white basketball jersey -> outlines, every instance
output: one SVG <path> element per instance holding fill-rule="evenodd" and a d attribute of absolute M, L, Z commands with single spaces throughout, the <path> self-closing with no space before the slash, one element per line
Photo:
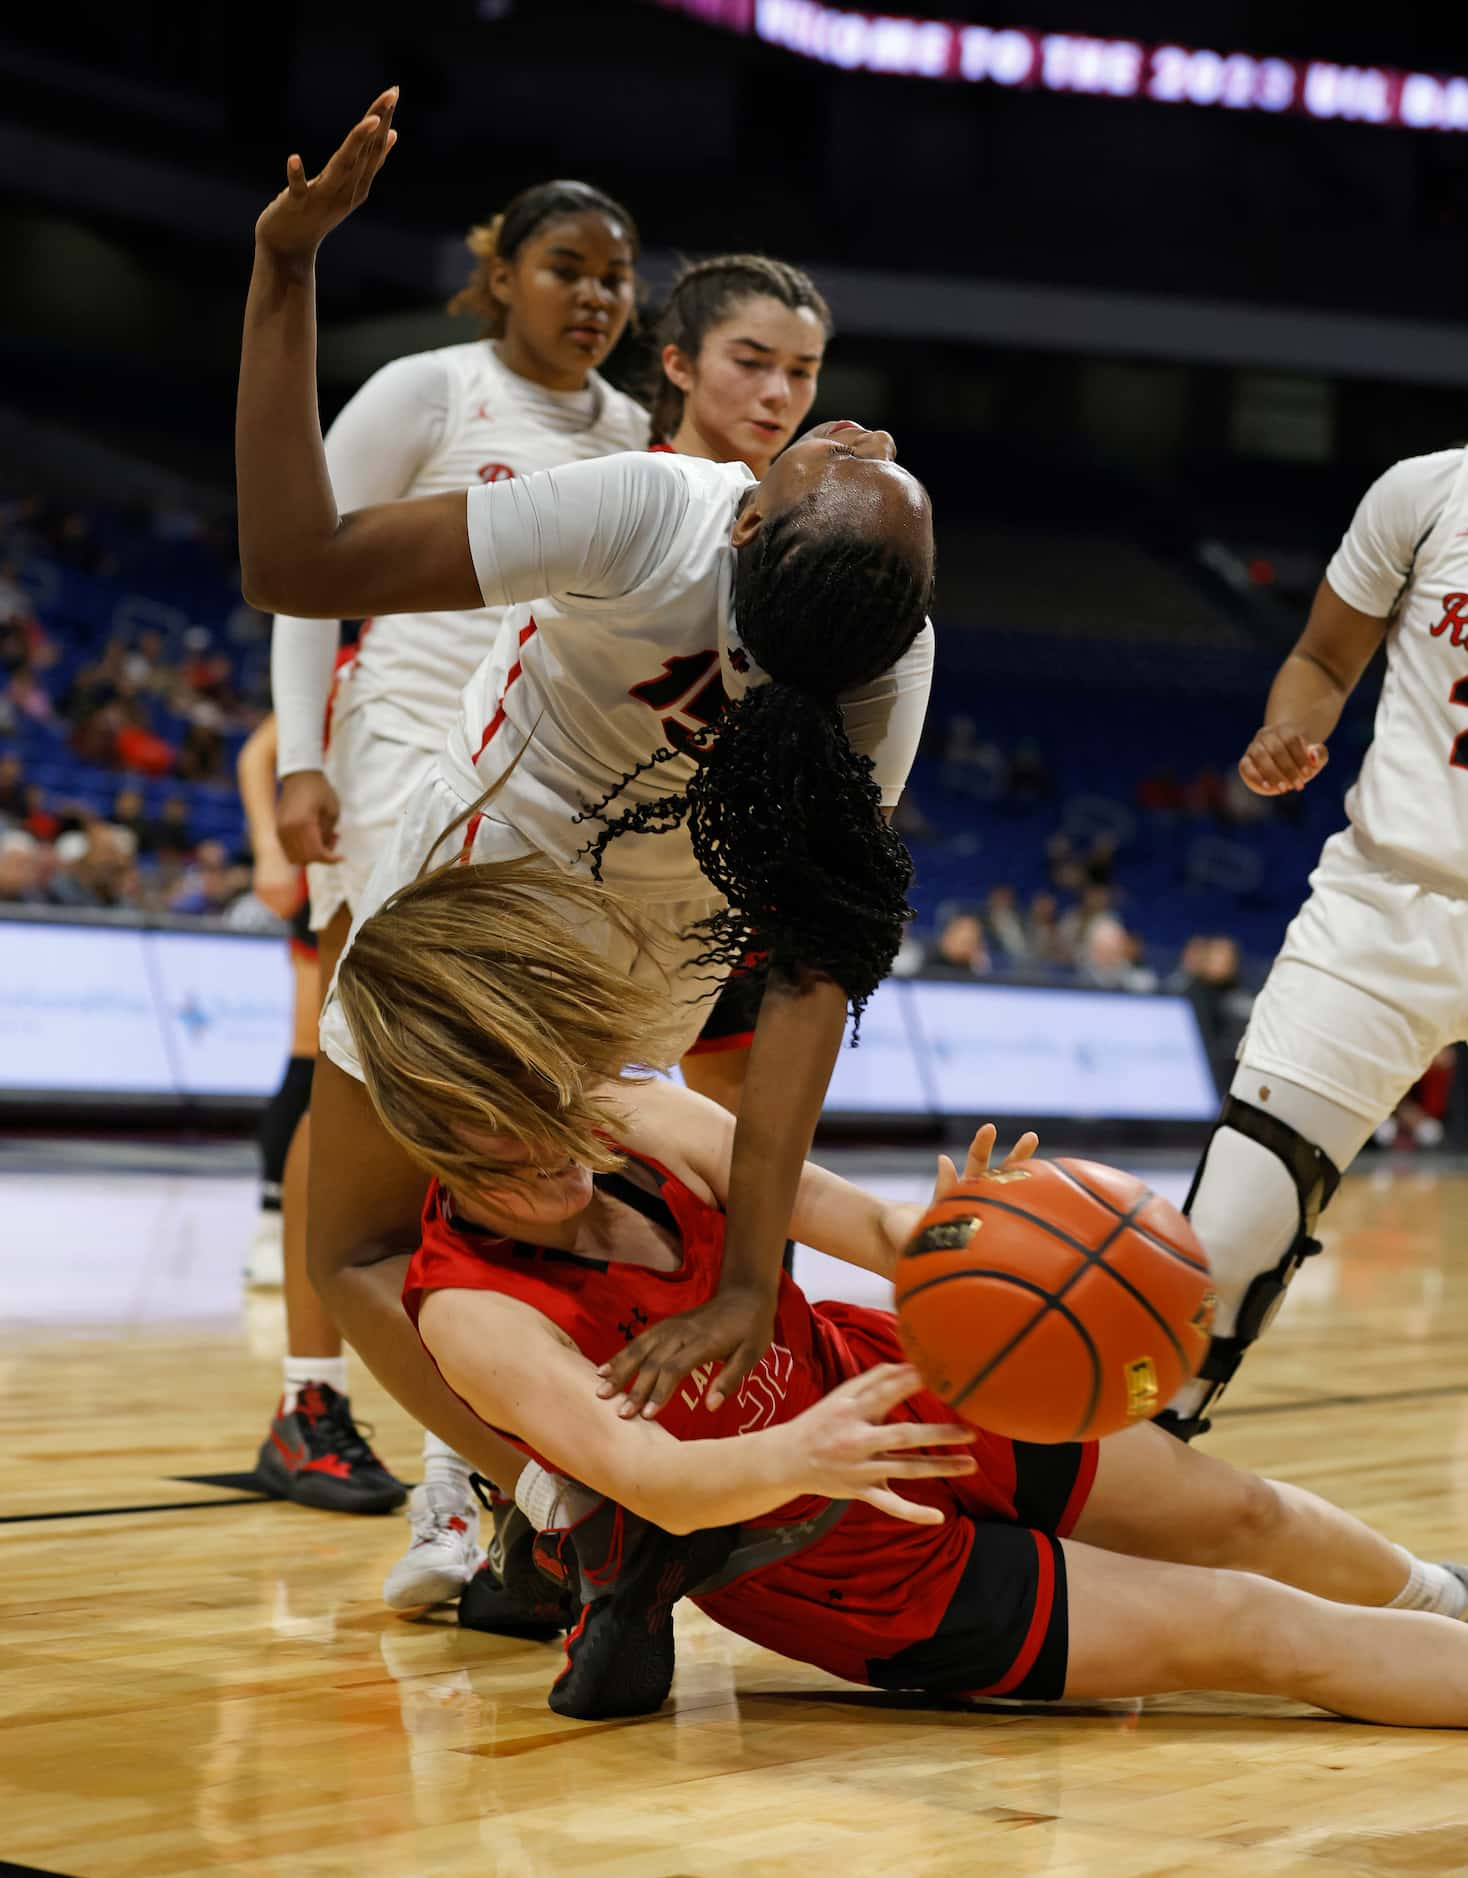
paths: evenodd
<path fill-rule="evenodd" d="M 614 792 L 607 815 L 684 791 L 696 767 L 688 739 L 716 720 L 729 694 L 762 677 L 739 645 L 732 615 L 735 563 L 730 533 L 741 498 L 754 481 L 745 466 L 646 453 L 560 469 L 519 484 L 470 492 L 469 526 L 475 565 L 487 600 L 542 594 L 506 620 L 495 647 L 469 681 L 441 760 L 442 774 L 465 803 L 499 780 L 503 785 L 484 813 L 511 826 L 538 850 L 569 864 L 605 824 L 583 811 Z M 933 635 L 929 626 L 894 668 L 840 701 L 853 747 L 872 757 L 884 805 L 897 802 L 921 738 L 933 662 Z M 684 899 L 706 889 L 685 827 L 667 832 L 619 835 L 607 847 L 603 878 L 647 900 Z"/>
<path fill-rule="evenodd" d="M 1338 597 L 1364 613 L 1392 619 L 1386 640 L 1386 673 L 1377 710 L 1373 740 L 1345 806 L 1363 850 L 1388 867 L 1439 891 L 1468 895 L 1468 448 L 1399 462 L 1369 490 L 1326 574 Z"/>
<path fill-rule="evenodd" d="M 402 494 L 414 498 L 522 477 L 553 466 L 646 447 L 650 422 L 644 409 L 593 373 L 585 393 L 555 393 L 505 368 L 491 344 L 484 341 L 448 347 L 429 356 L 445 373 L 447 413 L 441 441 Z M 439 748 L 465 683 L 494 642 L 504 609 L 410 613 L 375 618 L 364 627 L 352 671 L 337 708 L 343 711 L 367 710 L 374 734 L 425 749 Z"/>

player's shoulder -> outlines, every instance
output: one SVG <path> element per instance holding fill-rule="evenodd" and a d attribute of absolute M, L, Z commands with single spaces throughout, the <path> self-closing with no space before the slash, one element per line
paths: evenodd
<path fill-rule="evenodd" d="M 602 408 L 597 428 L 621 450 L 645 450 L 649 443 L 651 419 L 645 407 L 630 395 L 610 385 L 597 374 L 592 374 L 602 397 Z"/>
<path fill-rule="evenodd" d="M 718 504 L 736 499 L 757 480 L 743 462 L 720 463 L 664 450 L 644 450 L 641 457 L 653 475 L 670 480 L 685 489 L 691 499 Z"/>
<path fill-rule="evenodd" d="M 1442 450 L 1399 459 L 1388 467 L 1372 484 L 1372 492 L 1381 497 L 1403 502 L 1446 496 L 1464 464 L 1466 445 L 1459 444 Z"/>

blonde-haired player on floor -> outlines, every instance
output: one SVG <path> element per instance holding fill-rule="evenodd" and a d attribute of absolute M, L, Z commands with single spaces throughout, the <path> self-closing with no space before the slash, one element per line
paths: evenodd
<path fill-rule="evenodd" d="M 1445 1045 L 1468 1037 L 1468 449 L 1460 447 L 1398 462 L 1369 488 L 1320 585 L 1304 632 L 1274 680 L 1263 725 L 1240 761 L 1241 778 L 1259 795 L 1274 796 L 1306 788 L 1326 765 L 1327 745 L 1349 696 L 1383 641 L 1387 664 L 1372 742 L 1346 803 L 1349 825 L 1326 843 L 1304 904 L 1256 1002 L 1231 1088 L 1195 1181 L 1187 1210 L 1209 1254 L 1219 1299 L 1215 1336 L 1199 1377 L 1164 1411 L 1163 1424 L 1187 1439 L 1207 1428 L 1206 1413 L 1270 1321 L 1301 1261 L 1319 1250 L 1315 1227 L 1350 1162 Z"/>
<path fill-rule="evenodd" d="M 719 1106 L 668 1082 L 630 1082 L 616 1067 L 658 1044 L 667 1005 L 576 935 L 594 920 L 632 921 L 614 897 L 539 860 L 500 865 L 450 865 L 399 892 L 361 926 L 340 967 L 339 989 L 376 1114 L 397 1143 L 432 1176 L 411 1261 L 396 1260 L 405 1303 L 446 1382 L 484 1423 L 508 1434 L 529 1462 L 512 1485 L 538 1525 L 566 1536 L 541 1552 L 579 1584 L 584 1604 L 550 1701 L 582 1719 L 652 1711 L 666 1698 L 673 1670 L 672 1604 L 683 1594 L 742 1636 L 845 1678 L 886 1688 L 1055 1701 L 1219 1688 L 1287 1696 L 1379 1723 L 1468 1726 L 1468 1633 L 1422 1595 L 1426 1583 L 1464 1603 L 1458 1573 L 1425 1563 L 1313 1494 L 1248 1474 L 1143 1424 L 1099 1443 L 1033 1445 L 966 1427 L 905 1367 L 891 1312 L 835 1302 L 813 1305 L 782 1275 L 773 1338 L 739 1391 L 712 1398 L 710 1368 L 696 1370 L 654 1423 L 616 1404 L 606 1370 L 631 1327 L 696 1307 L 720 1282 L 736 1122 Z M 923 1209 L 886 1203 L 807 1163 L 795 1193 L 790 1232 L 822 1251 L 888 1278 Z M 977 1134 L 962 1178 L 983 1181 L 995 1136 Z M 1037 1145 L 1029 1135 L 1004 1165 L 1012 1176 Z M 957 1185 L 956 1169 L 942 1163 L 938 1191 Z"/>
<path fill-rule="evenodd" d="M 478 340 L 396 360 L 376 373 L 343 408 L 325 439 L 334 486 L 348 507 L 450 491 L 646 445 L 650 431 L 646 410 L 606 382 L 597 369 L 621 339 L 634 309 L 639 236 L 622 205 L 582 181 L 554 181 L 523 190 L 491 222 L 470 232 L 474 276 L 450 307 L 480 322 Z M 340 622 L 280 616 L 274 623 L 272 685 L 279 726 L 279 840 L 292 860 L 310 864 L 311 923 L 320 940 L 324 992 L 377 856 L 426 781 L 466 680 L 493 642 L 505 609 L 398 613 L 367 622 L 354 655 L 335 676 Z M 404 1492 L 360 1437 L 350 1414 L 342 1339 L 305 1277 L 306 1121 L 288 1164 L 285 1203 L 287 1338 L 283 1396 L 260 1456 L 259 1473 L 273 1491 L 307 1505 L 370 1513 L 400 1503 Z M 453 1597 L 479 1561 L 478 1514 L 464 1461 L 434 1435 L 425 1436 L 424 1482 L 411 1497 L 412 1542 L 384 1586 L 387 1603 L 403 1609 Z"/>

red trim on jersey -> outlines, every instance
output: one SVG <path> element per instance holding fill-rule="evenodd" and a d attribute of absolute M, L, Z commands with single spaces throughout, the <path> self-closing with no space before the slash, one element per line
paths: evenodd
<path fill-rule="evenodd" d="M 754 1034 L 753 1029 L 715 1038 L 700 1038 L 684 1052 L 685 1056 L 698 1056 L 723 1053 L 738 1050 L 748 1050 L 752 1045 Z"/>
<path fill-rule="evenodd" d="M 363 622 L 357 642 L 353 645 L 339 646 L 334 664 L 332 680 L 329 689 L 324 712 L 323 729 L 323 756 L 329 745 L 335 707 L 342 682 L 348 668 L 353 664 L 359 647 L 373 621 L 369 619 Z"/>
<path fill-rule="evenodd" d="M 518 658 L 509 671 L 494 715 L 485 729 L 480 744 L 474 753 L 471 762 L 476 764 L 505 720 L 505 705 L 510 688 L 522 674 L 523 662 Z M 519 644 L 522 649 L 538 629 L 532 618 L 519 634 Z"/>
<path fill-rule="evenodd" d="M 1037 1552 L 1037 1582 L 1034 1608 L 1024 1641 L 1009 1670 L 998 1681 L 986 1688 L 964 1692 L 972 1696 L 1001 1696 L 1017 1686 L 1029 1672 L 1048 1632 L 1053 1610 L 1055 1586 L 1055 1569 L 1052 1542 L 1039 1533 L 1031 1533 Z"/>
<path fill-rule="evenodd" d="M 466 822 L 463 842 L 458 859 L 459 863 L 463 864 L 469 861 L 476 836 L 484 817 L 482 812 L 475 812 Z"/>
<path fill-rule="evenodd" d="M 661 442 L 648 445 L 649 453 L 663 453 L 678 454 L 676 448 L 671 443 Z"/>

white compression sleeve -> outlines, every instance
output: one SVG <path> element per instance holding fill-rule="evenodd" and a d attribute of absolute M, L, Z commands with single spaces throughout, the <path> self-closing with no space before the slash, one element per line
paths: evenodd
<path fill-rule="evenodd" d="M 394 361 L 370 378 L 340 412 L 325 438 L 326 459 L 339 513 L 407 496 L 421 468 L 441 442 L 447 421 L 449 391 L 445 367 L 431 352 Z M 322 767 L 325 713 L 340 640 L 340 621 L 276 616 L 271 649 L 272 698 L 278 725 L 277 773 L 281 776 Z"/>

